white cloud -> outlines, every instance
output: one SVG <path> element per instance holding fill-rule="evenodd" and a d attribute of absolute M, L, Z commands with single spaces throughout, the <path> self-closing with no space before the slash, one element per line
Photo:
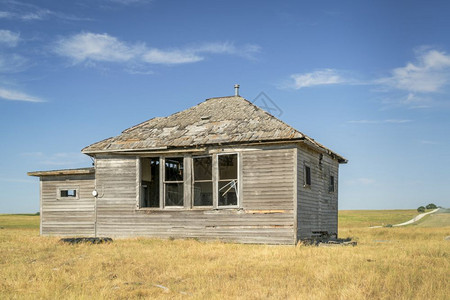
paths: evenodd
<path fill-rule="evenodd" d="M 416 58 L 416 62 L 409 62 L 403 67 L 396 68 L 391 71 L 391 76 L 376 80 L 375 83 L 387 86 L 393 88 L 410 92 L 411 93 L 422 93 L 439 92 L 444 86 L 449 84 L 450 80 L 450 56 L 443 52 L 435 50 L 427 50 L 429 51 L 419 53 Z"/>
<path fill-rule="evenodd" d="M 259 46 L 255 45 L 245 45 L 241 47 L 237 47 L 231 43 L 207 43 L 188 47 L 167 49 L 149 48 L 144 44 L 140 43 L 134 44 L 127 43 L 122 41 L 117 38 L 107 34 L 89 33 L 80 33 L 58 41 L 54 50 L 58 54 L 70 58 L 75 63 L 99 61 L 120 63 L 131 62 L 135 64 L 182 64 L 198 62 L 204 60 L 208 54 L 224 54 L 240 56 L 251 58 L 259 51 Z"/>
<path fill-rule="evenodd" d="M 241 56 L 246 58 L 253 59 L 255 54 L 259 53 L 261 49 L 260 46 L 253 44 L 247 44 L 240 47 L 235 46 L 233 43 L 227 42 L 221 43 L 204 43 L 192 48 L 188 48 L 184 51 L 190 51 L 194 53 L 202 53 L 221 54 L 225 54 Z"/>
<path fill-rule="evenodd" d="M 29 95 L 25 93 L 18 91 L 6 89 L 0 87 L 0 98 L 2 99 L 14 101 L 38 102 L 44 102 L 43 100 L 37 97 Z"/>
<path fill-rule="evenodd" d="M 7 30 L 0 30 L 0 45 L 2 44 L 7 46 L 10 47 L 16 47 L 20 40 L 20 34 Z"/>
<path fill-rule="evenodd" d="M 295 82 L 285 85 L 291 88 L 298 89 L 315 86 L 326 85 L 333 85 L 346 83 L 350 83 L 352 80 L 347 79 L 338 71 L 334 69 L 323 69 L 308 73 L 297 74 L 293 74 L 289 77 Z"/>
<path fill-rule="evenodd" d="M 290 75 L 290 81 L 281 85 L 280 88 L 287 88 L 300 89 L 308 87 L 343 84 L 348 85 L 369 85 L 373 87 L 372 91 L 382 93 L 386 93 L 381 102 L 388 107 L 406 106 L 412 109 L 421 109 L 433 107 L 441 101 L 446 101 L 446 99 L 438 100 L 435 94 L 446 92 L 450 84 L 450 55 L 442 51 L 424 47 L 416 51 L 416 55 L 414 60 L 405 64 L 405 66 L 396 68 L 389 71 L 389 75 L 384 77 L 367 80 L 360 80 L 354 77 L 351 73 L 329 68 L 313 71 L 315 72 L 294 74 Z M 387 123 L 386 120 L 378 121 L 362 120 L 356 122 L 365 123 Z"/>
<path fill-rule="evenodd" d="M 0 12 L 0 19 L 8 19 L 26 21 L 39 21 L 46 20 L 50 18 L 55 18 L 64 20 L 75 21 L 86 21 L 91 19 L 82 18 L 75 16 L 66 14 L 58 11 L 54 11 L 34 5 L 34 4 L 16 1 L 5 1 L 4 6 L 4 10 Z"/>
<path fill-rule="evenodd" d="M 412 120 L 404 119 L 386 119 L 384 120 L 356 120 L 348 121 L 348 123 L 359 124 L 400 124 L 412 122 Z"/>
<path fill-rule="evenodd" d="M 149 49 L 143 56 L 143 61 L 148 63 L 155 64 L 176 64 L 191 63 L 198 62 L 204 59 L 203 57 L 197 55 L 193 52 L 189 51 L 173 50 L 165 51 L 157 49 Z"/>
<path fill-rule="evenodd" d="M 138 45 L 134 46 L 130 46 L 107 34 L 82 33 L 60 40 L 57 44 L 55 51 L 57 54 L 68 57 L 74 60 L 75 63 L 79 63 L 88 60 L 98 61 L 121 62 L 128 61 L 134 58 L 142 52 L 142 47 Z"/>
<path fill-rule="evenodd" d="M 0 18 L 7 19 L 16 19 L 24 21 L 30 21 L 43 20 L 47 18 L 48 16 L 53 15 L 62 17 L 62 15 L 60 15 L 49 10 L 38 9 L 34 11 L 25 12 L 25 11 L 18 12 L 8 11 L 1 11 L 0 14 Z"/>
<path fill-rule="evenodd" d="M 222 43 L 206 43 L 194 46 L 178 49 L 171 49 L 167 50 L 153 49 L 148 50 L 143 56 L 143 60 L 148 63 L 159 64 L 178 64 L 199 62 L 205 59 L 205 55 L 210 54 L 223 54 L 240 56 L 248 58 L 253 58 L 255 54 L 260 51 L 260 47 L 256 45 L 245 45 L 241 47 L 238 47 L 233 44 L 228 42 Z"/>

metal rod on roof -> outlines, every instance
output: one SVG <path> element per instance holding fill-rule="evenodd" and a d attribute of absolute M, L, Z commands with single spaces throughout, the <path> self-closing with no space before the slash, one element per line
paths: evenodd
<path fill-rule="evenodd" d="M 235 92 L 235 96 L 239 96 L 239 89 L 240 85 L 239 84 L 235 84 L 234 86 Z"/>

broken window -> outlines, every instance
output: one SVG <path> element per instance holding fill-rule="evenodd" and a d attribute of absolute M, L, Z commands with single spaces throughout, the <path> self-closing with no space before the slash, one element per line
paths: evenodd
<path fill-rule="evenodd" d="M 329 179 L 329 191 L 330 193 L 335 192 L 335 183 L 334 176 L 330 176 Z"/>
<path fill-rule="evenodd" d="M 218 206 L 236 206 L 238 203 L 238 161 L 237 154 L 225 154 L 221 155 L 218 155 L 218 169 L 219 173 L 218 182 Z"/>
<path fill-rule="evenodd" d="M 305 187 L 307 186 L 311 186 L 311 170 L 309 166 L 305 165 L 305 175 L 304 173 L 305 178 L 304 183 Z"/>
<path fill-rule="evenodd" d="M 156 208 L 160 207 L 160 161 L 158 156 L 153 158 L 141 158 L 141 200 L 140 207 L 145 207 Z"/>
<path fill-rule="evenodd" d="M 193 173 L 194 201 L 193 206 L 213 206 L 213 192 L 212 169 L 212 156 L 206 156 L 204 157 L 193 157 Z"/>
<path fill-rule="evenodd" d="M 164 190 L 164 194 L 165 206 L 183 206 L 184 202 L 184 194 L 183 183 L 184 185 L 183 176 L 184 170 L 183 157 L 169 157 L 165 159 L 165 173 Z"/>

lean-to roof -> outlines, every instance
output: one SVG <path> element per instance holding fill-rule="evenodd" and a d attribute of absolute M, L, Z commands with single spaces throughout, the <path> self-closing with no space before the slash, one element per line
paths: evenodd
<path fill-rule="evenodd" d="M 96 170 L 92 167 L 89 168 L 68 169 L 59 170 L 39 171 L 28 172 L 27 175 L 30 176 L 39 176 L 37 177 L 46 176 L 50 176 L 71 175 L 83 175 L 94 174 Z"/>

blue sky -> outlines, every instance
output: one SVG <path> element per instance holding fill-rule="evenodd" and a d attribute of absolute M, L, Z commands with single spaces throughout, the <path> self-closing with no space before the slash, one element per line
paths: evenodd
<path fill-rule="evenodd" d="M 92 143 L 118 134 L 124 129 L 156 116 L 164 116 L 185 109 L 211 97 L 232 95 L 235 82 L 241 84 L 241 95 L 251 101 L 262 91 L 282 110 L 276 113 L 284 121 L 349 159 L 349 164 L 340 166 L 339 209 L 379 209 L 414 208 L 431 202 L 449 207 L 450 131 L 450 1 L 168 1 L 156 0 L 16 1 L 0 0 L 0 149 L 0 213 L 35 212 L 39 210 L 39 180 L 25 175 L 29 171 L 91 166 L 91 160 L 79 152 L 82 148 Z"/>

